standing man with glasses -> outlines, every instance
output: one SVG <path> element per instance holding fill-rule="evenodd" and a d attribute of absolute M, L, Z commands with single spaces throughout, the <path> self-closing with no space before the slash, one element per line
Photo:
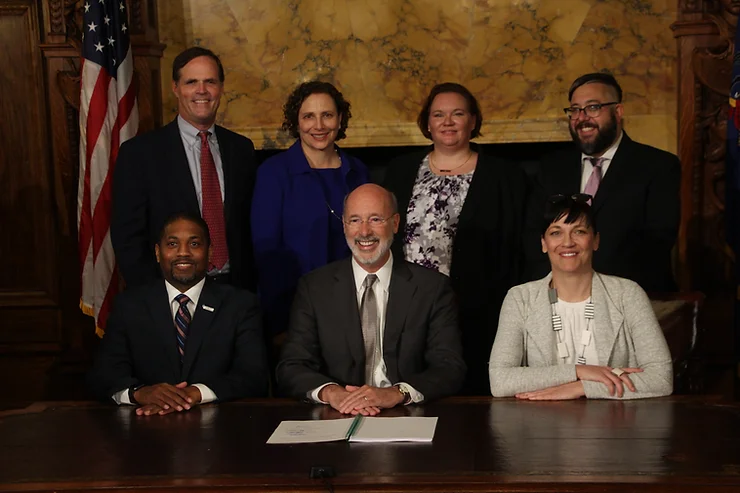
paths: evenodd
<path fill-rule="evenodd" d="M 139 286 L 161 277 L 152 246 L 165 219 L 173 213 L 184 212 L 200 215 L 207 223 L 211 232 L 213 254 L 207 270 L 210 280 L 255 290 L 256 278 L 250 230 L 250 210 L 256 170 L 253 144 L 249 139 L 215 124 L 217 112 L 224 89 L 224 69 L 218 56 L 206 48 L 192 46 L 176 56 L 172 69 L 172 90 L 178 102 L 178 116 L 166 126 L 130 139 L 121 146 L 113 179 L 111 238 L 119 268 L 127 286 Z"/>
<path fill-rule="evenodd" d="M 281 393 L 312 402 L 327 404 L 342 413 L 372 415 L 400 404 L 417 403 L 454 394 L 461 388 L 465 374 L 454 296 L 448 278 L 442 274 L 393 257 L 389 249 L 400 221 L 395 196 L 380 186 L 369 184 L 358 187 L 346 198 L 343 217 L 345 236 L 353 258 L 338 261 L 318 269 L 300 279 L 292 308 L 287 338 L 277 369 L 277 381 Z"/>
<path fill-rule="evenodd" d="M 600 226 L 601 248 L 594 254 L 593 264 L 596 271 L 635 280 L 646 291 L 675 291 L 676 287 L 672 272 L 671 252 L 676 240 L 680 216 L 680 161 L 673 154 L 633 141 L 624 130 L 624 111 L 621 88 L 613 76 L 605 73 L 590 73 L 577 78 L 569 89 L 570 106 L 563 109 L 569 120 L 569 130 L 576 147 L 544 157 L 530 209 L 531 225 L 536 228 L 537 218 L 541 218 L 546 198 L 555 194 L 570 195 L 580 193 L 591 195 L 594 215 Z M 533 235 L 527 234 L 528 270 L 530 280 L 542 277 L 548 273 L 548 259 L 539 252 L 539 242 Z"/>

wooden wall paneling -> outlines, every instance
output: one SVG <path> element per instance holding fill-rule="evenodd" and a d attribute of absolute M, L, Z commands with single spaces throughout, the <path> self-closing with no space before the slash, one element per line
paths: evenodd
<path fill-rule="evenodd" d="M 678 248 L 679 256 L 679 280 L 681 288 L 703 291 L 707 296 L 700 324 L 701 336 L 698 348 L 702 361 L 710 370 L 706 382 L 717 385 L 711 380 L 717 375 L 724 379 L 727 374 L 721 368 L 731 368 L 733 340 L 733 259 L 725 240 L 724 194 L 727 109 L 735 31 L 740 4 L 737 0 L 679 0 L 679 19 L 672 27 L 679 46 L 679 114 L 678 153 L 682 163 L 682 214 Z M 717 370 L 715 374 L 711 373 L 711 366 Z"/>
<path fill-rule="evenodd" d="M 80 38 L 84 0 L 0 0 L 0 64 L 13 69 L 0 73 L 0 92 L 11 97 L 0 98 L 0 107 L 5 117 L 0 135 L 0 179 L 4 187 L 0 200 L 3 233 L 0 237 L 0 254 L 6 262 L 0 272 L 0 370 L 4 385 L 0 400 L 6 402 L 29 400 L 81 398 L 85 396 L 84 376 L 97 343 L 92 318 L 83 315 L 79 308 L 79 272 L 77 246 L 77 185 L 79 173 L 78 132 Z M 161 125 L 161 97 L 159 63 L 164 47 L 158 41 L 155 0 L 128 0 L 137 85 L 139 90 L 140 132 Z"/>
<path fill-rule="evenodd" d="M 0 371 L 8 378 L 3 378 L 9 396 L 35 396 L 45 384 L 45 376 L 51 356 L 60 349 L 61 336 L 58 309 L 58 274 L 55 256 L 57 245 L 54 216 L 54 187 L 49 165 L 51 155 L 46 124 L 47 109 L 44 91 L 44 70 L 39 48 L 41 41 L 38 2 L 30 0 L 0 1 L 0 65 L 7 68 L 0 76 L 0 108 L 4 118 L 0 141 L 0 181 L 3 185 L 3 192 L 0 196 L 0 215 L 3 225 L 0 237 L 0 256 L 3 260 L 0 288 Z"/>

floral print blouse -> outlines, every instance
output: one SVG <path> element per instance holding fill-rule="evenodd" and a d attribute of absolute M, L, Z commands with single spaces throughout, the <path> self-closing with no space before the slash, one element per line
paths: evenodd
<path fill-rule="evenodd" d="M 452 249 L 460 215 L 474 172 L 461 175 L 442 176 L 434 174 L 429 167 L 429 155 L 423 159 L 418 172 L 407 211 L 407 222 L 403 235 L 403 247 L 406 260 L 437 271 L 449 277 L 452 258 Z"/>

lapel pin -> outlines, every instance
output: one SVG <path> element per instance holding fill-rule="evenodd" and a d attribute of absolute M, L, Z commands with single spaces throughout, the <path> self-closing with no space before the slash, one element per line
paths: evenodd
<path fill-rule="evenodd" d="M 214 312 L 214 308 L 203 304 L 202 307 L 205 310 L 210 312 Z"/>

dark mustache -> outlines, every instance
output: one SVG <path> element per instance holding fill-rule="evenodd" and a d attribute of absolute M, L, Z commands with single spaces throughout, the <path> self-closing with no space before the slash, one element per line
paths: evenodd
<path fill-rule="evenodd" d="M 190 260 L 179 259 L 171 261 L 171 266 L 175 266 L 177 264 L 181 264 L 194 265 L 195 262 L 194 262 Z"/>
<path fill-rule="evenodd" d="M 588 127 L 589 128 L 599 128 L 598 126 L 590 122 L 582 122 L 578 124 L 577 123 L 576 129 L 580 129 Z"/>

